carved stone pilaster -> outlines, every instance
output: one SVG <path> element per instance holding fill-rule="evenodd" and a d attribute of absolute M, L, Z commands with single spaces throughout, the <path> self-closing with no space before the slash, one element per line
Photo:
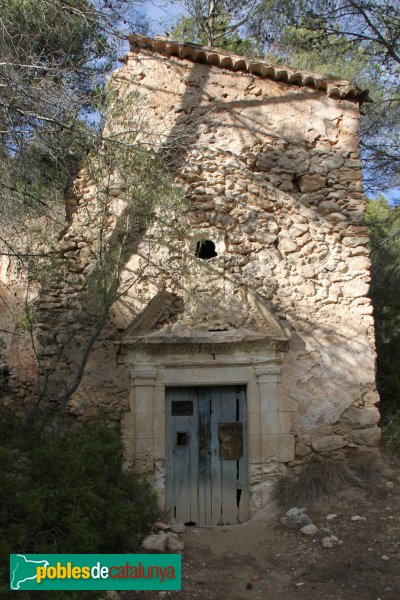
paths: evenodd
<path fill-rule="evenodd" d="M 280 377 L 281 365 L 278 363 L 270 363 L 272 364 L 259 365 L 255 366 L 255 372 L 259 383 L 278 383 Z"/>
<path fill-rule="evenodd" d="M 154 386 L 158 371 L 157 367 L 151 364 L 147 363 L 137 363 L 131 366 L 131 372 L 130 370 L 131 379 L 134 381 L 136 386 Z"/>

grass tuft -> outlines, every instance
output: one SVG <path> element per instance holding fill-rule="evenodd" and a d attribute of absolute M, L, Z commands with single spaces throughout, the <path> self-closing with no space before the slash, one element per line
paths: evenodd
<path fill-rule="evenodd" d="M 387 449 L 397 454 L 400 454 L 400 410 L 386 416 L 383 422 L 382 427 L 382 445 Z"/>
<path fill-rule="evenodd" d="M 345 461 L 322 457 L 317 456 L 313 456 L 308 462 L 304 464 L 300 473 L 296 476 L 289 474 L 282 476 L 277 482 L 275 490 L 276 497 L 279 504 L 282 508 L 300 507 L 311 504 L 328 497 L 346 486 L 360 487 L 361 483 L 360 479 L 349 467 Z"/>

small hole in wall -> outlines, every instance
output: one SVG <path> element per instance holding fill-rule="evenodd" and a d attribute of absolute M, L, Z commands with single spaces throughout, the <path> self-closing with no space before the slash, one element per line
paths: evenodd
<path fill-rule="evenodd" d="M 218 255 L 217 254 L 214 241 L 208 240 L 201 240 L 197 242 L 195 254 L 196 257 L 204 260 L 208 260 Z"/>

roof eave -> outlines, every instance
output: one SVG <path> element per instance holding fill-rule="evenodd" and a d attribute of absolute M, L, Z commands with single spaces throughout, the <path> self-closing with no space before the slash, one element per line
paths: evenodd
<path fill-rule="evenodd" d="M 289 85 L 300 87 L 306 87 L 323 92 L 329 97 L 352 100 L 360 103 L 371 102 L 368 90 L 364 90 L 346 80 L 340 80 L 300 69 L 295 69 L 286 65 L 270 63 L 260 60 L 252 60 L 220 48 L 206 47 L 191 43 L 183 43 L 160 37 L 154 39 L 138 34 L 131 34 L 129 38 L 131 52 L 141 49 L 194 62 L 202 63 L 237 72 L 243 72 Z"/>

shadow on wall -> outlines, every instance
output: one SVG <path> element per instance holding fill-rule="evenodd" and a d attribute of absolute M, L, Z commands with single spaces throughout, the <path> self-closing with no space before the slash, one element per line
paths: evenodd
<path fill-rule="evenodd" d="M 238 132 L 244 146 L 250 137 L 260 149 L 259 155 L 251 157 L 241 155 L 238 169 L 247 169 L 246 177 L 261 176 L 265 179 L 263 186 L 257 181 L 270 204 L 275 204 L 277 189 L 290 204 L 305 205 L 331 228 L 346 223 L 348 218 L 359 218 L 360 190 L 354 190 L 355 202 L 344 201 L 340 204 L 334 199 L 327 200 L 330 206 L 319 196 L 324 185 L 331 192 L 340 174 L 340 168 L 344 162 L 340 148 L 320 146 L 322 137 L 317 135 L 307 139 L 295 123 L 289 127 L 283 122 L 280 129 L 286 136 L 285 140 L 268 122 L 257 115 L 262 107 L 274 107 L 284 104 L 293 106 L 295 111 L 301 112 L 303 103 L 323 99 L 325 94 L 317 91 L 304 93 L 291 91 L 285 96 L 262 98 L 248 98 L 222 101 L 214 98 L 206 91 L 212 68 L 196 63 L 188 71 L 186 79 L 193 83 L 187 86 L 175 111 L 178 115 L 173 125 L 164 137 L 158 151 L 158 157 L 169 169 L 172 174 L 184 177 L 183 170 L 192 163 L 191 152 L 199 141 L 219 128 Z M 59 348 L 50 365 L 48 359 L 41 378 L 43 389 L 41 397 L 51 396 L 52 400 L 62 400 L 69 383 L 75 377 L 74 366 L 87 360 L 100 335 L 105 341 L 116 334 L 112 325 L 106 323 L 93 342 L 93 331 L 79 331 L 79 345 L 73 332 L 69 337 L 68 344 Z M 148 277 L 147 273 L 160 273 L 163 278 L 171 278 L 170 269 L 164 265 L 161 269 L 159 261 L 141 253 L 141 244 L 145 236 L 144 231 L 140 231 L 132 237 L 124 255 L 125 268 L 129 268 L 129 261 L 136 255 L 142 258 L 147 266 L 142 278 Z M 67 314 L 68 310 L 61 311 L 57 308 L 60 327 L 70 327 L 84 320 L 84 311 Z M 177 233 L 171 227 L 170 240 L 164 240 L 164 247 L 169 253 L 178 248 L 179 253 L 184 256 L 181 229 Z M 315 327 L 333 340 L 340 337 L 340 345 L 346 342 L 346 336 L 335 328 L 315 322 Z M 211 145 L 200 145 L 198 150 L 206 150 L 222 157 L 233 157 L 229 148 L 215 148 Z M 313 321 L 288 308 L 285 313 L 293 312 L 291 320 L 299 325 L 303 319 L 307 331 L 313 327 Z M 304 178 L 310 170 L 314 172 L 313 161 L 317 161 L 318 150 L 323 150 L 326 166 L 320 165 L 320 173 L 310 172 L 308 180 Z M 216 207 L 194 207 L 194 215 L 201 212 L 203 221 L 207 223 Z M 224 271 L 222 278 L 227 279 L 233 288 L 249 287 L 249 282 L 242 283 Z M 109 241 L 111 246 L 118 244 L 118 221 L 123 221 L 125 214 L 122 210 Z M 172 69 L 176 68 L 176 61 L 160 57 L 160 65 L 169 64 Z M 287 152 L 297 148 L 300 152 L 300 158 L 288 158 Z M 245 208 L 249 200 L 237 198 L 237 205 Z M 273 83 L 282 93 L 289 88 L 284 84 Z M 266 299 L 275 311 L 280 310 L 272 298 Z M 342 356 L 341 361 L 349 361 L 348 368 L 352 367 L 350 358 Z M 41 350 L 44 355 L 49 344 L 44 342 Z M 149 93 L 157 92 L 156 88 L 147 86 Z M 355 171 L 354 182 L 359 178 L 359 172 Z M 279 247 L 276 243 L 273 250 L 279 254 Z M 146 83 L 140 82 L 140 88 L 146 88 Z M 342 195 L 347 196 L 353 192 L 347 190 Z M 286 166 L 280 166 L 280 161 L 286 161 Z M 342 215 L 333 219 L 331 214 Z M 357 342 L 352 340 L 353 351 Z M 150 214 L 154 207 L 149 206 L 148 210 Z M 160 92 L 167 93 L 161 87 Z"/>

